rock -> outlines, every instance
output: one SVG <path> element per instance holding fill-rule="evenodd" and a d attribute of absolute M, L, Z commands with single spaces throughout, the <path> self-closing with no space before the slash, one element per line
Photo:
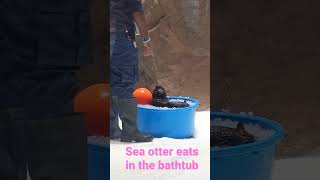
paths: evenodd
<path fill-rule="evenodd" d="M 199 109 L 208 109 L 210 105 L 210 22 L 210 7 L 209 0 L 152 0 L 144 2 L 146 17 L 149 24 L 153 27 L 151 32 L 152 42 L 154 48 L 155 58 L 154 62 L 151 57 L 143 57 L 140 52 L 140 81 L 138 86 L 146 86 L 151 89 L 156 85 L 161 85 L 167 88 L 167 93 L 174 95 L 189 96 L 197 99 L 200 103 Z M 141 50 L 142 43 L 138 36 L 138 46 Z"/>

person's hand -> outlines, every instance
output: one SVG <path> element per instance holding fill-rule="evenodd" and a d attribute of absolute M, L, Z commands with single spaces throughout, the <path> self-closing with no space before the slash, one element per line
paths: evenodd
<path fill-rule="evenodd" d="M 149 35 L 148 37 L 144 37 L 143 40 L 144 47 L 143 51 L 143 55 L 146 57 L 149 56 L 153 56 L 153 52 L 151 43 L 151 39 Z"/>
<path fill-rule="evenodd" d="M 144 43 L 144 46 L 143 53 L 145 57 L 149 56 L 153 56 L 153 52 L 151 44 L 151 42 L 147 42 L 149 43 Z"/>

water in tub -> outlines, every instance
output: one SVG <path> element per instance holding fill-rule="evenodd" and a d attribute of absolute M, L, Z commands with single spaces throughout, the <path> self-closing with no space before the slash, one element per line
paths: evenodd
<path fill-rule="evenodd" d="M 138 107 L 149 109 L 164 110 L 176 109 L 177 108 L 162 107 L 158 107 L 151 105 L 147 104 L 141 105 L 143 104 L 138 104 Z M 170 102 L 183 102 L 186 100 L 182 99 L 169 99 Z M 191 101 L 185 101 L 190 105 L 188 106 L 192 106 L 196 104 L 195 103 Z"/>

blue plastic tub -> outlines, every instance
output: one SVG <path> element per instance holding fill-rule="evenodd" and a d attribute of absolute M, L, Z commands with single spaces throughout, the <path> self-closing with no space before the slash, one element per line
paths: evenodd
<path fill-rule="evenodd" d="M 269 119 L 253 116 L 242 115 L 231 113 L 211 113 L 211 123 L 214 123 L 213 119 L 217 118 L 228 119 L 234 121 L 246 123 L 250 123 L 259 125 L 264 128 L 268 129 L 272 129 L 276 132 L 269 138 L 250 144 L 236 146 L 223 148 L 219 149 L 215 148 L 211 148 L 211 179 L 214 180 L 270 180 L 271 178 L 272 163 L 276 146 L 280 141 L 283 137 L 283 130 L 281 126 L 277 123 Z"/>
<path fill-rule="evenodd" d="M 88 180 L 105 180 L 109 179 L 110 175 L 110 168 L 109 164 L 110 158 L 110 150 L 108 145 L 103 145 L 99 144 L 89 143 L 88 146 Z"/>
<path fill-rule="evenodd" d="M 153 136 L 158 138 L 161 137 L 167 137 L 180 139 L 183 138 L 192 138 L 194 131 L 194 124 L 196 109 L 199 105 L 198 101 L 194 99 L 186 97 L 169 96 L 168 99 L 180 99 L 190 101 L 194 103 L 193 105 L 185 108 L 161 109 L 151 109 L 142 107 L 138 107 L 138 128 L 141 132 L 153 135 Z"/>

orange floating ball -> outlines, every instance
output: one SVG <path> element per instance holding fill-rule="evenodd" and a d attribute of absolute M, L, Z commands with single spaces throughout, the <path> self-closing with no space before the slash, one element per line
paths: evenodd
<path fill-rule="evenodd" d="M 133 92 L 133 96 L 137 99 L 137 103 L 140 104 L 152 104 L 152 94 L 148 89 L 144 88 L 139 88 L 137 89 Z"/>
<path fill-rule="evenodd" d="M 88 135 L 91 136 L 109 136 L 109 122 L 110 114 L 109 95 L 110 89 L 109 84 L 95 84 L 83 90 L 75 97 L 74 102 L 74 108 L 75 112 L 81 112 L 85 113 Z"/>

